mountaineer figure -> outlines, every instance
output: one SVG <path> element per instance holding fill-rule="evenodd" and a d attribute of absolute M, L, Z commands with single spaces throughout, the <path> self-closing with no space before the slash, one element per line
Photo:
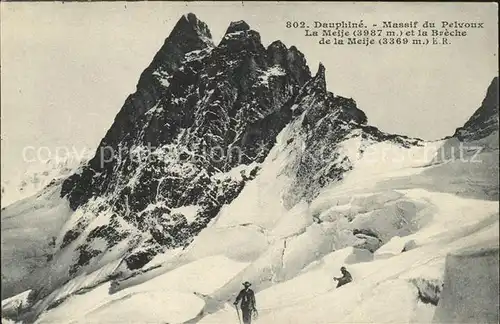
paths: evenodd
<path fill-rule="evenodd" d="M 351 275 L 344 266 L 340 268 L 340 270 L 343 276 L 339 278 L 334 277 L 334 281 L 338 281 L 337 288 L 338 288 L 352 281 L 353 280 Z"/>
<path fill-rule="evenodd" d="M 243 323 L 246 324 L 250 324 L 252 319 L 252 315 L 257 316 L 256 304 L 255 299 L 255 295 L 252 289 L 248 288 L 252 285 L 247 281 L 243 283 L 244 288 L 239 293 L 234 303 L 233 302 L 238 312 L 238 303 L 241 301 L 240 307 L 242 311 Z M 239 311 L 238 314 L 239 317 Z"/>

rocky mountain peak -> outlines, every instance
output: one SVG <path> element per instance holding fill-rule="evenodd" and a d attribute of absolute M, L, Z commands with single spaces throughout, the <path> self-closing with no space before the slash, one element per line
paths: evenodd
<path fill-rule="evenodd" d="M 315 94 L 319 98 L 322 100 L 328 96 L 327 87 L 326 89 L 325 69 L 322 63 L 319 63 L 318 69 L 316 75 L 307 82 L 301 90 L 301 94 L 298 96 L 306 96 L 311 94 Z M 331 93 L 330 96 L 334 96 Z"/>
<path fill-rule="evenodd" d="M 239 20 L 241 21 L 231 22 L 224 35 L 219 45 L 220 48 L 226 48 L 233 52 L 237 52 L 243 49 L 252 52 L 261 52 L 265 50 L 261 42 L 261 38 L 259 33 L 251 28 L 245 21 Z"/>
<path fill-rule="evenodd" d="M 184 15 L 179 19 L 171 33 L 168 39 L 172 40 L 176 38 L 181 38 L 179 43 L 186 43 L 193 40 L 198 39 L 205 43 L 209 46 L 213 46 L 212 36 L 210 31 L 207 25 L 202 21 L 197 18 L 195 14 L 189 13 Z"/>
<path fill-rule="evenodd" d="M 499 129 L 499 120 L 498 116 L 499 112 L 499 90 L 498 77 L 495 77 L 490 84 L 486 92 L 486 95 L 480 107 L 476 111 L 462 127 L 458 128 L 453 136 L 462 141 L 467 140 L 475 140 L 486 137 Z"/>
<path fill-rule="evenodd" d="M 317 72 L 314 78 L 314 87 L 319 90 L 324 91 L 326 91 L 326 85 L 325 68 L 324 66 L 320 61 Z"/>
<path fill-rule="evenodd" d="M 161 72 L 166 72 L 170 73 L 176 69 L 186 53 L 214 46 L 211 33 L 208 27 L 204 22 L 199 20 L 194 14 L 189 13 L 182 16 L 178 21 L 162 47 L 154 58 L 149 68 L 152 69 L 160 67 L 164 67 Z"/>
<path fill-rule="evenodd" d="M 281 41 L 279 40 L 275 40 L 277 41 L 274 41 L 269 45 L 267 49 L 268 51 L 273 50 L 287 50 L 287 48 L 285 44 Z"/>
<path fill-rule="evenodd" d="M 226 29 L 226 34 L 250 30 L 250 26 L 244 21 L 242 20 L 238 20 L 240 21 L 231 22 L 227 30 Z"/>
<path fill-rule="evenodd" d="M 136 88 L 136 92 L 132 94 L 126 99 L 125 103 L 115 119 L 115 126 L 111 128 L 113 131 L 107 134 L 104 143 L 112 144 L 117 142 L 125 135 L 124 132 L 132 127 L 137 119 L 154 105 L 159 99 L 165 95 L 165 91 L 168 86 L 175 71 L 179 68 L 187 53 L 191 53 L 204 50 L 209 50 L 214 46 L 209 28 L 193 14 L 189 13 L 180 18 L 160 49 L 153 58 L 150 64 L 143 72 L 140 77 Z"/>
<path fill-rule="evenodd" d="M 272 43 L 267 47 L 267 55 L 269 59 L 270 64 L 274 65 L 278 64 L 279 65 L 286 65 L 287 60 L 288 58 L 288 54 L 289 52 L 286 46 L 280 41 L 276 41 Z"/>

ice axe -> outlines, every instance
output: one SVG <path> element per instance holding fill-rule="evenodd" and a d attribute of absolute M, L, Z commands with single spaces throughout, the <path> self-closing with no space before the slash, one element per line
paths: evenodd
<path fill-rule="evenodd" d="M 238 306 L 237 304 L 234 304 L 237 314 L 239 322 L 241 324 L 241 319 L 239 311 Z"/>

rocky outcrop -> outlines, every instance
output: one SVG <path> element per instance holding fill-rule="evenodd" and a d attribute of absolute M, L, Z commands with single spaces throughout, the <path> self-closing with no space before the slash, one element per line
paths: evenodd
<path fill-rule="evenodd" d="M 498 131 L 499 125 L 499 95 L 498 90 L 499 88 L 498 77 L 495 77 L 488 88 L 484 99 L 481 105 L 463 126 L 457 129 L 453 137 L 457 138 L 461 141 L 468 141 L 481 139 L 491 134 L 495 131 Z"/>
<path fill-rule="evenodd" d="M 356 234 L 355 236 L 357 240 L 356 241 L 353 246 L 353 247 L 361 249 L 365 249 L 373 253 L 374 252 L 382 245 L 382 242 L 376 237 L 368 235 L 362 234 Z"/>
<path fill-rule="evenodd" d="M 414 278 L 409 281 L 417 288 L 418 293 L 418 297 L 419 301 L 425 304 L 429 304 L 437 307 L 439 301 L 443 286 L 442 280 L 435 279 L 419 278 Z"/>

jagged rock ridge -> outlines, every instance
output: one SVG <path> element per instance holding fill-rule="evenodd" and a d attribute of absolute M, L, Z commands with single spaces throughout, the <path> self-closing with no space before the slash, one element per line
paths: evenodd
<path fill-rule="evenodd" d="M 87 234 L 86 243 L 75 247 L 80 256 L 77 264 L 69 271 L 74 273 L 102 251 L 90 248 L 92 239 L 101 238 L 107 240 L 107 248 L 111 248 L 120 241 L 134 236 L 135 244 L 144 247 L 138 255 L 131 255 L 128 259 L 131 268 L 140 267 L 161 249 L 186 245 L 217 213 L 222 205 L 230 202 L 239 192 L 247 180 L 255 176 L 258 165 L 250 165 L 237 180 L 226 174 L 233 167 L 262 161 L 273 144 L 274 136 L 287 122 L 274 126 L 270 135 L 255 141 L 252 126 L 269 116 L 278 114 L 284 105 L 292 99 L 311 77 L 303 55 L 293 46 L 288 49 L 280 42 L 274 42 L 267 49 L 261 44 L 260 35 L 243 22 L 232 23 L 219 45 L 214 48 L 209 39 L 210 33 L 207 27 L 191 13 L 181 18 L 162 48 L 142 75 L 135 94 L 129 97 L 90 163 L 65 182 L 61 194 L 67 196 L 73 209 L 82 208 L 93 214 L 106 213 L 111 215 L 107 224 L 102 224 Z M 61 247 L 65 248 L 79 238 L 95 217 L 90 215 L 79 219 L 75 226 L 65 234 Z"/>

